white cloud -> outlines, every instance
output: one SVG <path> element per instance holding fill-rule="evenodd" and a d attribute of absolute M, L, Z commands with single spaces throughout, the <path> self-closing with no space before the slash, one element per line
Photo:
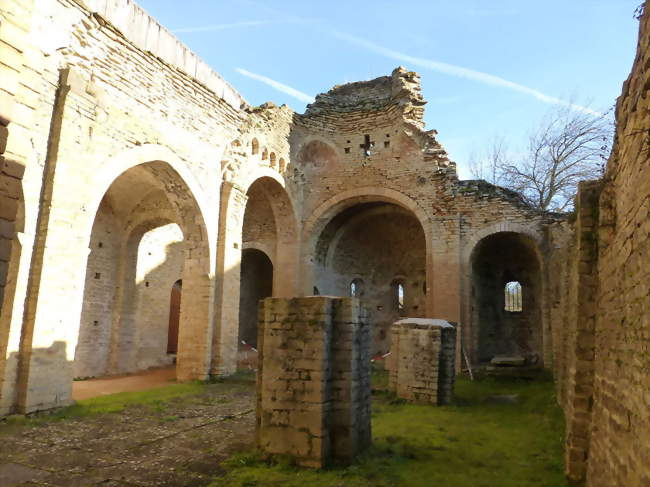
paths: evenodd
<path fill-rule="evenodd" d="M 241 74 L 252 79 L 259 81 L 277 90 L 306 103 L 313 103 L 314 99 L 313 97 L 289 86 L 272 79 L 265 76 L 248 71 L 242 68 L 236 68 L 236 71 Z"/>
<path fill-rule="evenodd" d="M 418 66 L 452 76 L 476 81 L 483 84 L 500 87 L 531 96 L 545 103 L 566 106 L 574 110 L 583 112 L 595 116 L 602 116 L 601 113 L 587 107 L 571 103 L 556 97 L 547 95 L 537 90 L 505 79 L 494 75 L 459 66 L 433 60 L 408 55 L 373 43 L 368 40 L 337 31 L 330 31 L 332 35 L 340 39 L 354 44 L 383 56 L 407 63 L 411 65 Z"/>

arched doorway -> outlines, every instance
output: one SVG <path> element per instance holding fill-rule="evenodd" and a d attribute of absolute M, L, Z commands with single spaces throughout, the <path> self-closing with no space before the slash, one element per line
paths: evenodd
<path fill-rule="evenodd" d="M 367 310 L 372 327 L 372 351 L 374 355 L 390 351 L 390 336 L 389 329 L 392 323 L 401 317 L 425 317 L 427 310 L 426 244 L 424 231 L 418 218 L 410 211 L 396 204 L 387 202 L 368 202 L 349 206 L 338 213 L 325 225 L 317 238 L 313 258 L 313 270 L 314 282 L 309 285 L 318 288 L 322 294 L 346 296 L 353 294 L 359 298 Z"/>
<path fill-rule="evenodd" d="M 299 240 L 297 233 L 297 223 L 292 202 L 279 174 L 267 168 L 257 168 L 249 178 L 250 184 L 237 185 L 224 181 L 222 189 L 222 204 L 220 216 L 220 238 L 217 257 L 218 272 L 222 274 L 216 305 L 217 317 L 214 340 L 214 353 L 212 373 L 216 375 L 228 375 L 236 370 L 238 353 L 241 343 L 240 335 L 244 332 L 250 341 L 256 340 L 257 302 L 256 296 L 269 295 L 288 297 L 296 296 Z M 249 266 L 247 253 L 253 249 L 263 253 L 270 262 Z M 252 290 L 259 285 L 265 290 Z M 239 318 L 246 320 L 242 328 Z M 242 187 L 247 188 L 246 194 L 241 193 Z M 230 304 L 239 302 L 240 306 L 235 307 Z M 257 179 L 254 174 L 261 175 Z"/>
<path fill-rule="evenodd" d="M 180 318 L 180 308 L 182 297 L 182 280 L 178 279 L 171 288 L 170 297 L 169 322 L 168 325 L 167 348 L 167 354 L 176 354 L 178 350 L 178 338 Z"/>
<path fill-rule="evenodd" d="M 478 363 L 486 363 L 499 356 L 523 358 L 528 365 L 542 365 L 542 316 L 541 312 L 542 298 L 541 267 L 534 241 L 528 236 L 513 232 L 499 232 L 488 236 L 479 241 L 473 249 L 471 257 L 471 314 L 474 351 L 474 361 Z"/>
<path fill-rule="evenodd" d="M 186 298 L 180 301 L 177 348 L 177 377 L 181 380 L 207 377 L 209 363 L 210 337 L 209 317 L 210 301 L 209 254 L 206 231 L 201 212 L 191 192 L 181 177 L 165 162 L 152 162 L 133 167 L 114 180 L 103 197 L 96 214 L 92 228 L 78 341 L 75 354 L 74 373 L 76 377 L 98 376 L 121 372 L 133 372 L 172 363 L 175 358 L 169 354 L 170 288 L 182 278 Z"/>
<path fill-rule="evenodd" d="M 242 251 L 240 289 L 239 322 L 239 345 L 257 347 L 257 325 L 258 317 L 257 312 L 259 300 L 271 296 L 273 291 L 273 264 L 267 255 L 262 251 L 250 248 Z"/>

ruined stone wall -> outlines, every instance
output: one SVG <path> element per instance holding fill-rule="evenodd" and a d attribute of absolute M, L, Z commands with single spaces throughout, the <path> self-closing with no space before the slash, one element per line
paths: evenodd
<path fill-rule="evenodd" d="M 623 485 L 643 485 L 650 482 L 647 453 L 650 448 L 649 379 L 650 361 L 647 336 L 650 332 L 650 296 L 648 292 L 650 279 L 650 167 L 648 163 L 648 135 L 650 128 L 648 85 L 648 61 L 650 54 L 650 17 L 644 13 L 641 22 L 637 56 L 630 76 L 624 84 L 616 109 L 617 129 L 614 147 L 602 181 L 581 184 L 576 201 L 576 215 L 571 232 L 563 235 L 555 229 L 550 230 L 552 247 L 549 269 L 552 310 L 554 362 L 560 403 L 564 408 L 567 428 L 566 449 L 566 474 L 575 481 L 585 480 L 588 487 Z"/>
<path fill-rule="evenodd" d="M 84 289 L 84 301 L 82 309 L 79 337 L 75 353 L 74 376 L 78 378 L 100 376 L 108 372 L 110 356 L 112 317 L 115 294 L 118 284 L 117 262 L 121 249 L 121 232 L 109 203 L 102 201 L 95 220 L 90 245 L 90 251 Z"/>
<path fill-rule="evenodd" d="M 351 282 L 355 282 L 359 299 L 367 309 L 371 327 L 373 355 L 388 353 L 390 349 L 390 325 L 401 316 L 425 317 L 426 256 L 425 239 L 419 222 L 408 213 L 393 205 L 383 205 L 351 217 L 349 223 L 344 224 L 338 235 L 330 245 L 326 266 L 315 283 L 322 294 L 329 295 L 349 296 L 351 292 Z M 399 309 L 397 290 L 398 283 L 402 283 L 404 290 L 403 309 Z"/>
<path fill-rule="evenodd" d="M 304 115 L 297 115 L 290 137 L 293 172 L 290 176 L 294 181 L 309 182 L 295 191 L 302 203 L 303 235 L 303 273 L 302 292 L 310 293 L 320 271 L 313 268 L 311 258 L 317 251 L 318 242 L 328 221 L 341 212 L 358 204 L 381 201 L 394 203 L 412 212 L 420 222 L 424 231 L 426 246 L 426 296 L 423 315 L 459 322 L 469 353 L 473 347 L 471 303 L 471 253 L 478 241 L 488 235 L 504 231 L 524 233 L 534 240 L 541 258 L 544 236 L 542 228 L 551 218 L 532 209 L 516 194 L 481 181 L 459 181 L 453 164 L 435 137 L 436 131 L 424 131 L 422 117 L 425 102 L 421 96 L 418 75 L 399 67 L 390 76 L 335 87 L 327 93 L 317 96 Z M 546 321 L 539 326 L 545 329 L 540 364 L 550 355 L 550 341 L 545 337 L 549 327 Z"/>
<path fill-rule="evenodd" d="M 598 265 L 599 287 L 595 341 L 596 356 L 595 360 L 593 426 L 587 480 L 591 487 L 611 485 L 641 485 L 650 482 L 647 453 L 650 449 L 650 356 L 648 352 L 648 337 L 650 333 L 650 265 L 650 167 L 649 163 L 650 101 L 648 82 L 650 51 L 650 17 L 647 10 L 641 20 L 638 49 L 631 75 L 625 83 L 616 108 L 617 130 L 614 150 L 608 165 L 598 207 Z"/>

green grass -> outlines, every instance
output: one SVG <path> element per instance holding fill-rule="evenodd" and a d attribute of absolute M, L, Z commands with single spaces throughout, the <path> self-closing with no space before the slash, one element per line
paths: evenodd
<path fill-rule="evenodd" d="M 160 413 L 165 410 L 169 401 L 179 398 L 196 395 L 202 392 L 205 384 L 198 381 L 186 383 L 176 384 L 140 391 L 117 393 L 78 401 L 74 404 L 51 413 L 35 415 L 28 418 L 28 422 L 37 424 L 46 421 L 85 417 L 99 414 L 116 413 L 123 411 L 127 406 L 140 405 L 149 407 L 152 412 Z"/>
<path fill-rule="evenodd" d="M 258 453 L 250 452 L 236 455 L 223 464 L 226 474 L 212 483 L 211 487 L 237 486 L 330 487 L 384 486 L 425 487 L 440 485 L 451 487 L 559 487 L 568 485 L 563 477 L 562 453 L 563 441 L 563 422 L 561 412 L 555 403 L 552 381 L 543 378 L 529 382 L 507 379 L 459 380 L 456 389 L 456 402 L 453 406 L 441 407 L 408 404 L 383 394 L 376 398 L 373 404 L 373 447 L 350 466 L 316 471 L 294 467 L 287 459 L 263 461 Z M 495 403 L 488 400 L 491 395 L 517 394 L 520 400 L 514 404 Z"/>

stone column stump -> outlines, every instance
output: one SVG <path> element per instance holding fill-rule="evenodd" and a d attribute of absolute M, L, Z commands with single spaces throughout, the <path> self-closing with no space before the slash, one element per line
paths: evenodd
<path fill-rule="evenodd" d="M 368 323 L 357 299 L 316 296 L 295 298 L 265 298 L 259 305 L 256 439 L 259 448 L 267 453 L 289 455 L 300 465 L 318 468 L 324 467 L 332 461 L 347 463 L 357 454 L 369 446 L 371 441 L 370 416 L 370 336 Z"/>
<path fill-rule="evenodd" d="M 441 405 L 452 403 L 455 378 L 455 352 L 456 330 L 454 325 L 444 320 L 416 318 L 405 318 L 394 323 L 391 328 L 391 352 L 387 364 L 389 371 L 389 389 L 399 397 L 414 402 Z"/>

